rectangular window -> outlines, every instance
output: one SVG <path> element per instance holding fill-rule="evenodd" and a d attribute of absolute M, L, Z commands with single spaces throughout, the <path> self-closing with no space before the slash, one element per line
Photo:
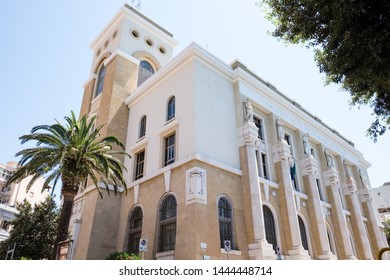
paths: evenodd
<path fill-rule="evenodd" d="M 166 166 L 173 163 L 175 160 L 175 133 L 174 133 L 169 136 L 165 138 L 164 139 L 164 166 Z"/>
<path fill-rule="evenodd" d="M 290 152 L 293 160 L 292 166 L 290 167 L 290 171 L 291 179 L 293 187 L 296 191 L 300 191 L 297 175 L 297 166 L 294 155 L 293 147 L 291 139 L 291 136 L 287 134 L 285 134 L 285 141 L 289 144 L 290 148 Z"/>
<path fill-rule="evenodd" d="M 269 179 L 268 173 L 267 164 L 266 154 L 262 153 L 261 152 L 261 156 L 262 166 L 263 176 L 265 179 Z"/>
<path fill-rule="evenodd" d="M 319 195 L 321 201 L 325 201 L 323 196 L 321 187 L 320 182 L 320 181 L 317 177 L 316 180 L 316 184 L 318 189 Z"/>
<path fill-rule="evenodd" d="M 258 137 L 262 140 L 264 141 L 263 128 L 263 120 L 262 120 L 258 118 L 254 117 L 254 122 L 256 126 L 258 129 Z"/>
<path fill-rule="evenodd" d="M 144 173 L 144 168 L 145 154 L 145 150 L 142 151 L 136 154 L 136 162 L 135 167 L 134 180 L 137 180 L 143 177 Z"/>

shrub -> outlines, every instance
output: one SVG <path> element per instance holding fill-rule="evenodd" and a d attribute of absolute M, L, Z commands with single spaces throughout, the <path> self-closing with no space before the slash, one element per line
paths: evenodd
<path fill-rule="evenodd" d="M 115 253 L 111 253 L 106 259 L 107 260 L 141 260 L 141 258 L 137 255 L 133 253 L 123 252 L 113 252 Z"/>

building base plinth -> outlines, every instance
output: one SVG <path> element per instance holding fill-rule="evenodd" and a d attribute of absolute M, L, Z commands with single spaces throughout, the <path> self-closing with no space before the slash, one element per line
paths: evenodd
<path fill-rule="evenodd" d="M 310 254 L 309 256 L 307 249 L 306 251 L 303 247 L 299 247 L 291 250 L 288 250 L 288 254 L 285 258 L 288 260 L 311 260 Z"/>
<path fill-rule="evenodd" d="M 274 250 L 272 244 L 270 244 L 266 241 L 264 240 L 257 243 L 253 243 L 248 245 L 248 249 L 250 258 L 253 260 L 274 260 L 276 259 L 276 255 Z"/>
<path fill-rule="evenodd" d="M 321 260 L 337 260 L 337 256 L 331 253 L 325 253 L 327 254 L 322 254 L 318 256 L 318 259 Z"/>

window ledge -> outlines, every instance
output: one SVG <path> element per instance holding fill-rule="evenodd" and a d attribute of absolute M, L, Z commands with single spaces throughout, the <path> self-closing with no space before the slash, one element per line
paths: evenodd
<path fill-rule="evenodd" d="M 242 254 L 242 252 L 238 250 L 232 250 L 228 252 L 224 250 L 226 249 L 222 248 L 219 250 L 221 250 L 221 254 L 227 254 L 241 256 Z"/>
<path fill-rule="evenodd" d="M 140 148 L 146 145 L 149 141 L 149 139 L 145 137 L 138 139 L 136 143 L 137 144 L 135 144 L 128 149 L 129 153 L 133 153 Z"/>
<path fill-rule="evenodd" d="M 158 253 L 157 252 L 155 256 L 157 260 L 173 260 L 174 258 L 175 250 L 169 250 L 171 251 L 167 251 Z"/>
<path fill-rule="evenodd" d="M 164 134 L 168 131 L 179 125 L 180 121 L 177 119 L 173 119 L 169 121 L 170 122 L 165 123 L 163 128 L 158 131 L 159 136 L 160 135 Z"/>

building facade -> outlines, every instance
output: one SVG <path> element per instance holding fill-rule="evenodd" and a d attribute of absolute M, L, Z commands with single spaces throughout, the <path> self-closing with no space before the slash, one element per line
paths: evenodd
<path fill-rule="evenodd" d="M 5 184 L 8 178 L 17 170 L 18 166 L 18 162 L 9 162 L 5 165 L 0 163 L 0 229 L 3 229 L 2 234 L 0 237 L 0 241 L 9 235 L 8 233 L 10 230 L 10 223 L 18 212 L 16 209 L 16 204 L 21 202 L 25 199 L 33 206 L 37 203 L 42 202 L 50 193 L 46 190 L 42 192 L 42 187 L 44 183 L 44 178 L 40 178 L 30 187 L 27 192 L 27 188 L 32 177 L 32 175 L 22 180 L 18 183 L 13 183 L 6 187 L 5 188 Z"/>
<path fill-rule="evenodd" d="M 373 208 L 367 169 L 370 165 L 352 143 L 254 73 L 238 60 L 228 65 L 194 43 L 172 58 L 173 49 L 177 44 L 171 33 L 125 4 L 98 36 L 90 46 L 94 52 L 90 77 L 85 83 L 80 115 L 97 116 L 96 126 L 104 125 L 103 135 L 114 135 L 126 144 L 126 150 L 132 157 L 124 159 L 128 191 L 101 199 L 92 184 L 75 198 L 70 230 L 74 241 L 73 259 L 103 259 L 114 251 L 127 251 L 139 253 L 139 240 L 144 240 L 142 256 L 146 259 L 372 259 L 386 245 Z"/>
<path fill-rule="evenodd" d="M 390 220 L 390 182 L 385 182 L 383 185 L 377 188 L 373 188 L 372 191 L 373 198 L 374 200 L 374 204 L 378 210 L 381 221 Z"/>

